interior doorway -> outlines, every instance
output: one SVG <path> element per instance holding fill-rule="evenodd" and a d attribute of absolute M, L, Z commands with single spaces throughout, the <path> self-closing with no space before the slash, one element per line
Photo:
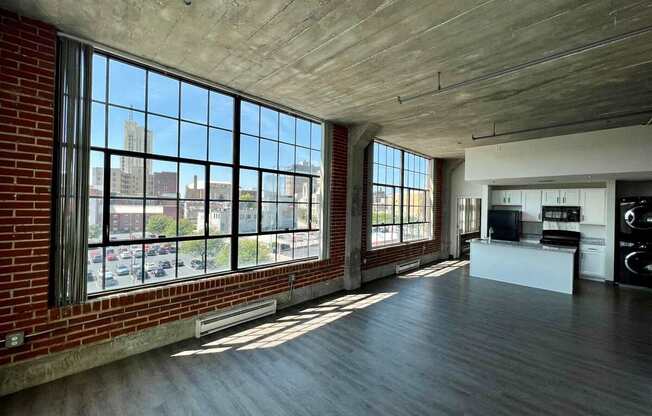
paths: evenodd
<path fill-rule="evenodd" d="M 470 251 L 470 240 L 480 237 L 481 218 L 481 208 L 482 198 L 457 198 L 457 252 L 455 257 L 463 259 L 469 259 Z"/>

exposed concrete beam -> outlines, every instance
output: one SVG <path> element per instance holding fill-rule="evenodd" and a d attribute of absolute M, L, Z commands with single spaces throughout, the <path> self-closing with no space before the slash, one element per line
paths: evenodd
<path fill-rule="evenodd" d="M 348 153 L 347 204 L 346 243 L 345 249 L 346 254 L 345 261 L 344 286 L 346 290 L 353 290 L 360 287 L 362 279 L 361 270 L 361 257 L 362 239 L 367 237 L 362 235 L 363 191 L 365 185 L 363 180 L 364 174 L 364 153 L 366 148 L 381 131 L 381 126 L 371 123 L 364 123 L 349 128 Z"/>

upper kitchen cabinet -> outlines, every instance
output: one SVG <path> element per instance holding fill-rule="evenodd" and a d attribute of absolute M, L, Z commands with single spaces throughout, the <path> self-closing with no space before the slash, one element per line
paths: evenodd
<path fill-rule="evenodd" d="M 581 224 L 600 225 L 606 225 L 606 189 L 582 189 L 580 193 L 581 220 Z"/>
<path fill-rule="evenodd" d="M 531 222 L 538 222 L 542 220 L 541 214 L 542 212 L 541 208 L 542 206 L 542 190 L 524 190 L 521 192 L 522 202 L 522 221 Z"/>
<path fill-rule="evenodd" d="M 522 205 L 521 190 L 493 190 L 491 193 L 491 205 Z"/>
<path fill-rule="evenodd" d="M 552 206 L 556 205 L 565 206 L 580 206 L 580 189 L 549 189 L 543 191 L 542 204 L 546 206 Z"/>
<path fill-rule="evenodd" d="M 561 205 L 560 198 L 560 194 L 559 190 L 553 189 L 546 189 L 548 190 L 543 190 L 542 195 L 542 205 L 547 206 Z"/>

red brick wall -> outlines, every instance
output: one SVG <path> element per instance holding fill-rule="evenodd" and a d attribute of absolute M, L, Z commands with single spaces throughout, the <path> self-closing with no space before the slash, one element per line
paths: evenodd
<path fill-rule="evenodd" d="M 416 258 L 425 254 L 441 251 L 442 215 L 443 161 L 436 159 L 435 164 L 436 176 L 435 180 L 433 226 L 433 237 L 431 240 L 400 244 L 388 247 L 371 250 L 367 245 L 366 233 L 370 226 L 369 211 L 365 208 L 362 217 L 362 255 L 363 263 L 360 267 L 364 270 L 373 268 L 384 265 Z M 368 183 L 370 170 L 368 157 L 368 153 L 365 153 L 364 162 L 365 165 L 363 177 L 364 183 Z M 368 187 L 365 186 L 363 192 L 363 208 L 368 206 Z"/>
<path fill-rule="evenodd" d="M 24 330 L 27 335 L 34 334 L 24 346 L 12 349 L 0 348 L 0 365 L 19 361 L 105 340 L 151 327 L 279 293 L 288 290 L 288 274 L 296 273 L 295 287 L 301 287 L 343 276 L 346 212 L 347 128 L 334 126 L 331 186 L 330 259 L 180 283 L 110 296 L 72 307 L 48 309 L 48 293 L 49 242 L 52 154 L 54 135 L 53 125 L 55 61 L 55 28 L 0 10 L 0 308 L 0 337 L 13 330 Z"/>

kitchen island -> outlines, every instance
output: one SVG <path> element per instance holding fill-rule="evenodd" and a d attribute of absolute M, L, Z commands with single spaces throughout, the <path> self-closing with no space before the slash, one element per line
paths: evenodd
<path fill-rule="evenodd" d="M 572 294 L 574 285 L 575 253 L 578 248 L 551 246 L 533 242 L 521 242 L 481 239 L 475 239 L 471 241 L 470 258 L 470 276 L 476 278 L 482 278 L 563 293 Z"/>

